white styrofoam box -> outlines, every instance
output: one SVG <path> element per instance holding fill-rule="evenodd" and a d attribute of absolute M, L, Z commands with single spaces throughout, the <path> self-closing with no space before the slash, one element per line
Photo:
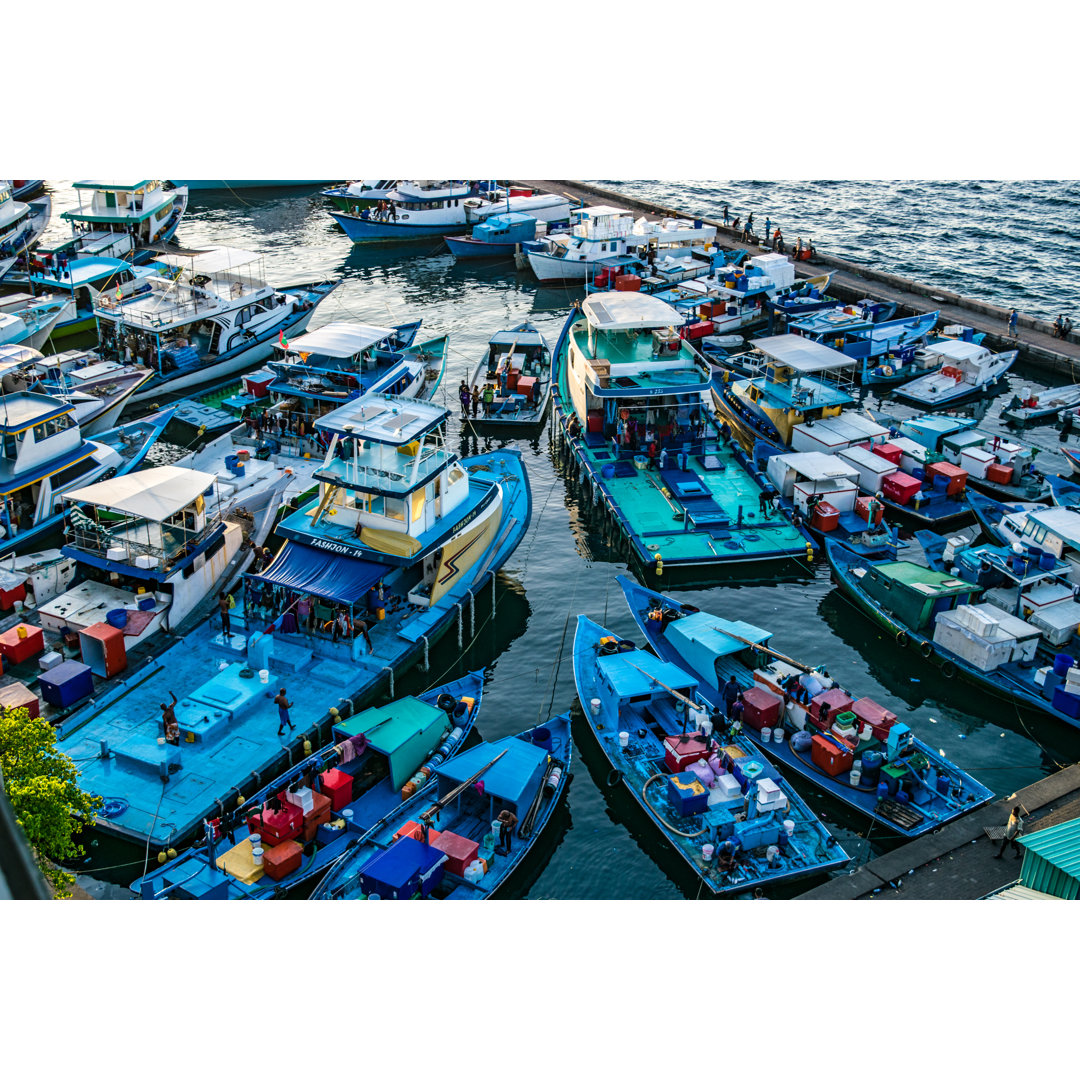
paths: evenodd
<path fill-rule="evenodd" d="M 1032 614 L 1027 621 L 1042 631 L 1044 639 L 1054 645 L 1063 645 L 1071 639 L 1080 624 L 1080 605 L 1072 601 L 1066 601 L 1041 610 Z M 1068 683 L 1073 672 L 1078 672 L 1070 681 L 1080 687 L 1080 673 L 1074 666 L 1065 677 Z"/>
<path fill-rule="evenodd" d="M 995 617 L 973 605 L 960 605 L 950 613 L 956 623 L 981 637 L 992 637 L 994 630 L 999 624 Z"/>
<path fill-rule="evenodd" d="M 897 471 L 897 466 L 881 456 L 858 445 L 839 451 L 838 457 L 858 471 L 859 475 L 858 481 L 860 490 L 866 494 L 875 495 L 881 492 L 883 480 Z"/>
<path fill-rule="evenodd" d="M 311 788 L 304 786 L 293 792 L 286 790 L 284 794 L 287 801 L 301 808 L 306 814 L 314 809 L 314 796 Z"/>
<path fill-rule="evenodd" d="M 50 651 L 40 656 L 38 661 L 40 669 L 44 671 L 50 670 L 54 667 L 63 662 L 64 658 L 61 654 L 55 651 Z"/>
<path fill-rule="evenodd" d="M 851 480 L 826 480 L 824 481 L 807 481 L 795 484 L 793 491 L 793 502 L 801 512 L 808 513 L 808 503 L 811 496 L 818 495 L 842 513 L 853 511 L 859 490 Z"/>
<path fill-rule="evenodd" d="M 971 450 L 966 450 L 961 453 L 959 465 L 968 472 L 969 476 L 980 479 L 985 478 L 988 466 L 995 463 L 994 455 L 983 450 L 978 448 Z"/>
<path fill-rule="evenodd" d="M 725 797 L 729 798 L 736 797 L 741 798 L 741 789 L 740 784 L 733 774 L 724 772 L 717 775 L 715 784 L 713 786 L 721 791 Z"/>
<path fill-rule="evenodd" d="M 990 638 L 981 637 L 947 617 L 950 613 L 946 612 L 938 615 L 935 624 L 933 641 L 983 672 L 994 670 L 1002 664 L 1010 661 L 1017 640 L 1007 635 Z"/>
<path fill-rule="evenodd" d="M 849 446 L 851 441 L 845 434 L 838 431 L 826 421 L 819 421 L 811 425 L 800 424 L 793 427 L 791 446 L 794 451 L 834 453 Z"/>
<path fill-rule="evenodd" d="M 126 550 L 122 545 L 113 545 L 108 548 L 105 554 L 107 559 L 111 561 L 124 561 Z"/>
<path fill-rule="evenodd" d="M 1035 684 L 1039 686 L 1044 686 L 1047 675 L 1052 671 L 1052 665 L 1047 665 L 1037 670 L 1034 677 Z"/>
<path fill-rule="evenodd" d="M 783 797 L 783 793 L 775 781 L 767 777 L 763 777 L 758 781 L 757 786 L 758 797 L 759 801 L 768 802 L 774 802 Z"/>
<path fill-rule="evenodd" d="M 757 800 L 757 806 L 760 813 L 778 812 L 782 813 L 787 811 L 789 804 L 787 797 L 781 792 L 778 799 L 771 801 L 764 801 L 759 794 Z"/>
<path fill-rule="evenodd" d="M 155 557 L 148 555 L 138 555 L 135 559 L 135 566 L 144 569 L 151 569 L 157 566 L 158 561 Z"/>

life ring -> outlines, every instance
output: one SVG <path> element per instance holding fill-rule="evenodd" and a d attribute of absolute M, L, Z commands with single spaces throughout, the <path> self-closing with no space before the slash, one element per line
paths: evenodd
<path fill-rule="evenodd" d="M 932 643 L 928 640 L 924 640 L 919 647 L 920 654 L 925 658 L 930 658 L 933 654 L 934 651 Z"/>
<path fill-rule="evenodd" d="M 111 818 L 118 816 L 128 808 L 128 804 L 126 800 L 117 798 L 112 798 L 103 800 L 100 812 L 102 817 Z"/>
<path fill-rule="evenodd" d="M 614 788 L 623 780 L 623 772 L 617 768 L 613 768 L 609 773 L 606 779 L 605 783 L 608 788 Z"/>
<path fill-rule="evenodd" d="M 901 630 L 896 633 L 895 638 L 896 643 L 902 648 L 907 646 L 909 642 L 908 634 L 903 630 Z"/>
<path fill-rule="evenodd" d="M 941 671 L 944 677 L 948 679 L 954 678 L 957 673 L 956 665 L 951 660 L 946 660 L 941 667 Z"/>

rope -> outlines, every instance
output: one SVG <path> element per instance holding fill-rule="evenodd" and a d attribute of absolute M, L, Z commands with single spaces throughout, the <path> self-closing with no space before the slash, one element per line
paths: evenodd
<path fill-rule="evenodd" d="M 146 875 L 149 857 L 149 850 L 153 829 L 156 823 L 161 804 L 168 781 L 162 780 L 161 791 L 150 828 L 148 829 L 142 876 Z"/>

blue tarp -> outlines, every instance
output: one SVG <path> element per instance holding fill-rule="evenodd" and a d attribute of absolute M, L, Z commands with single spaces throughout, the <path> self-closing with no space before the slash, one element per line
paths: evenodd
<path fill-rule="evenodd" d="M 410 837 L 402 837 L 389 848 L 371 858 L 362 868 L 362 877 L 369 883 L 379 883 L 393 890 L 400 890 L 413 883 L 420 875 L 424 874 L 444 858 L 444 853 L 439 850 L 429 847 Z"/>
<path fill-rule="evenodd" d="M 482 775 L 485 795 L 519 805 L 524 796 L 542 775 L 547 759 L 547 750 L 514 737 L 491 743 L 484 743 L 460 754 L 435 769 L 444 782 L 440 784 L 440 795 L 474 775 L 505 749 L 503 756 Z"/>
<path fill-rule="evenodd" d="M 278 585 L 346 605 L 354 605 L 364 597 L 370 587 L 386 574 L 388 567 L 380 563 L 327 553 L 305 545 L 288 542 L 267 569 L 261 573 L 248 575 L 250 580 Z"/>

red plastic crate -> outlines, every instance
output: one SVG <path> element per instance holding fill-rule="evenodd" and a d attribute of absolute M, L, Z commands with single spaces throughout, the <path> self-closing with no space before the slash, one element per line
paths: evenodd
<path fill-rule="evenodd" d="M 853 755 L 850 750 L 841 747 L 831 740 L 821 735 L 814 735 L 811 741 L 811 761 L 830 776 L 837 776 L 849 770 L 853 762 Z"/>
<path fill-rule="evenodd" d="M 303 823 L 303 814 L 300 807 L 286 803 L 280 811 L 275 811 L 265 806 L 256 814 L 249 817 L 248 822 L 249 833 L 258 834 L 264 846 L 272 847 L 301 835 Z"/>
<path fill-rule="evenodd" d="M 897 721 L 897 715 L 886 709 L 866 696 L 855 701 L 850 707 L 850 711 L 856 714 L 860 722 L 868 723 L 871 727 L 875 738 L 881 741 L 885 741 L 888 735 L 888 730 Z"/>
<path fill-rule="evenodd" d="M 1011 465 L 1006 465 L 995 463 L 987 467 L 986 478 L 993 483 L 1004 484 L 1011 484 L 1015 467 Z"/>
<path fill-rule="evenodd" d="M 641 280 L 640 276 L 625 274 L 615 277 L 615 290 L 620 291 L 640 291 Z"/>
<path fill-rule="evenodd" d="M 353 778 L 347 774 L 337 769 L 330 769 L 320 774 L 320 785 L 322 793 L 330 797 L 332 809 L 337 812 L 345 808 L 353 799 Z"/>
<path fill-rule="evenodd" d="M 755 686 L 743 691 L 743 722 L 760 731 L 762 727 L 775 727 L 783 712 L 783 699 L 770 691 Z"/>
<path fill-rule="evenodd" d="M 691 340 L 696 340 L 714 333 L 714 326 L 710 319 L 686 326 L 682 327 L 679 332 L 684 339 Z"/>
<path fill-rule="evenodd" d="M 877 525 L 882 521 L 883 513 L 883 505 L 879 499 L 869 496 L 864 496 L 856 499 L 855 510 L 857 515 L 869 524 Z M 870 507 L 872 503 L 874 508 L 872 521 Z"/>
<path fill-rule="evenodd" d="M 828 717 L 828 724 L 832 724 L 837 714 L 841 712 L 850 710 L 853 700 L 843 690 L 834 687 L 819 694 L 811 700 L 809 712 L 812 719 L 817 722 L 819 718 L 822 704 L 827 704 L 829 708 Z"/>
<path fill-rule="evenodd" d="M 265 875 L 273 880 L 278 881 L 300 868 L 303 857 L 303 846 L 294 840 L 286 840 L 275 846 L 263 850 L 263 867 Z"/>
<path fill-rule="evenodd" d="M 304 814 L 301 837 L 304 843 L 309 843 L 314 839 L 319 825 L 326 824 L 330 821 L 332 808 L 330 799 L 327 795 L 317 792 L 313 792 L 313 809 Z"/>

